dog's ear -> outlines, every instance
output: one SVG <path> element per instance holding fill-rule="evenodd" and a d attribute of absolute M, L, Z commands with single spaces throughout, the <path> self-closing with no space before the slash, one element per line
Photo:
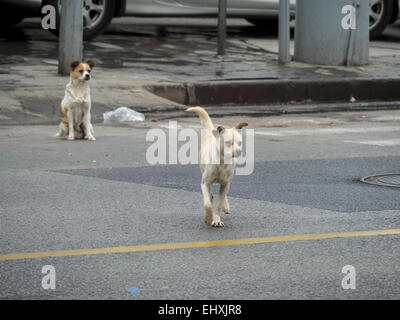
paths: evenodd
<path fill-rule="evenodd" d="M 219 126 L 215 129 L 213 129 L 213 132 L 212 130 L 214 136 L 217 137 L 219 135 L 223 134 L 225 130 L 225 127 L 221 126 Z"/>
<path fill-rule="evenodd" d="M 240 123 L 234 127 L 235 129 L 239 130 L 246 126 L 248 126 L 248 123 L 243 123 L 245 122 L 241 123 Z"/>
<path fill-rule="evenodd" d="M 74 71 L 76 67 L 80 64 L 80 61 L 75 61 L 73 62 L 72 62 L 70 66 L 72 72 L 73 71 Z"/>
<path fill-rule="evenodd" d="M 89 65 L 90 69 L 93 69 L 95 65 L 95 64 L 92 60 L 88 60 L 86 63 Z"/>

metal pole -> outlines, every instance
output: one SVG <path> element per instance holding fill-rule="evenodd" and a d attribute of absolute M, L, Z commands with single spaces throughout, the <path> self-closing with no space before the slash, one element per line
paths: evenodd
<path fill-rule="evenodd" d="M 66 75 L 70 73 L 70 65 L 72 61 L 82 60 L 83 52 L 83 15 L 82 11 L 83 7 L 83 0 L 61 0 L 61 8 L 59 46 L 59 65 L 58 70 L 59 74 Z"/>
<path fill-rule="evenodd" d="M 218 21 L 218 55 L 225 55 L 226 41 L 226 27 L 227 7 L 227 0 L 219 0 Z"/>
<path fill-rule="evenodd" d="M 290 0 L 279 0 L 279 58 L 279 63 L 283 64 L 291 61 L 290 53 Z"/>

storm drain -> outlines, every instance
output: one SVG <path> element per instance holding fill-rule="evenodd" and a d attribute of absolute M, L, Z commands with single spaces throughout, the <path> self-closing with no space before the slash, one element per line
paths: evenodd
<path fill-rule="evenodd" d="M 362 182 L 374 185 L 391 187 L 395 187 L 400 188 L 400 174 L 379 174 L 381 175 L 377 175 L 361 178 L 360 181 Z"/>

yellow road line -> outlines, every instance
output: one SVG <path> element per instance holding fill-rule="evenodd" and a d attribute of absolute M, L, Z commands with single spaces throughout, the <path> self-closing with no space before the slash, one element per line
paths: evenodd
<path fill-rule="evenodd" d="M 87 249 L 65 250 L 41 252 L 16 253 L 12 254 L 0 254 L 0 261 L 41 258 L 69 256 L 105 254 L 116 253 L 126 253 L 150 251 L 157 251 L 190 248 L 218 247 L 221 246 L 246 245 L 252 244 L 271 243 L 307 240 L 314 240 L 336 238 L 362 237 L 369 236 L 396 235 L 400 235 L 400 229 L 388 229 L 386 230 L 358 231 L 354 232 L 342 232 L 319 234 L 287 235 L 281 236 L 236 239 L 228 240 L 207 241 L 189 242 L 157 244 L 115 247 Z"/>

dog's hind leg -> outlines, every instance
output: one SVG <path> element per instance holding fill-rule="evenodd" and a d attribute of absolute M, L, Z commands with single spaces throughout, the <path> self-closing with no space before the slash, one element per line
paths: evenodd
<path fill-rule="evenodd" d="M 61 122 L 59 126 L 59 130 L 54 136 L 54 137 L 65 138 L 68 134 L 68 127 L 66 127 L 64 123 Z"/>
<path fill-rule="evenodd" d="M 205 213 L 204 218 L 205 224 L 210 225 L 213 219 L 213 205 L 211 191 L 211 184 L 207 183 L 204 178 L 202 181 L 201 186 L 203 197 L 203 201 Z"/>

